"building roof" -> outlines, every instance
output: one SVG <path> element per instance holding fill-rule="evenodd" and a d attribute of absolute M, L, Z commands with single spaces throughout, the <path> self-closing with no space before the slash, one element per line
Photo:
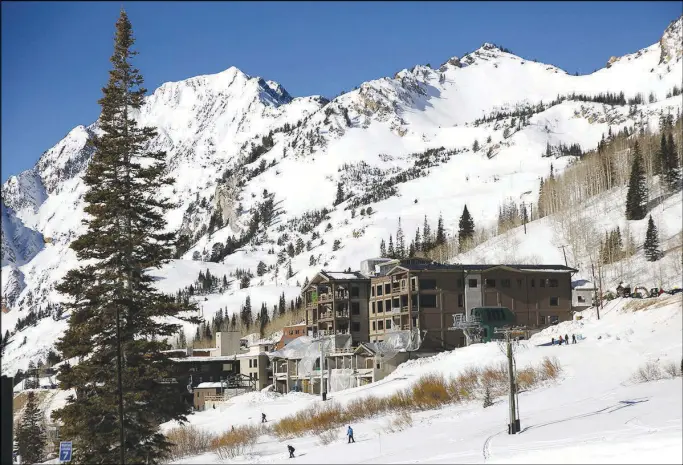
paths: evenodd
<path fill-rule="evenodd" d="M 335 272 L 322 270 L 318 273 L 324 276 L 329 280 L 366 280 L 369 279 L 357 271 L 351 272 Z"/>
<path fill-rule="evenodd" d="M 434 262 L 430 263 L 402 263 L 391 270 L 387 273 L 390 274 L 397 268 L 402 268 L 411 271 L 458 271 L 462 272 L 481 271 L 486 271 L 495 268 L 506 268 L 519 271 L 556 272 L 576 272 L 579 270 L 563 265 L 535 265 L 513 264 L 446 264 Z"/>
<path fill-rule="evenodd" d="M 180 358 L 168 358 L 174 362 L 189 363 L 196 362 L 215 362 L 230 361 L 234 361 L 236 356 L 234 355 L 227 355 L 223 356 L 192 356 Z"/>
<path fill-rule="evenodd" d="M 198 384 L 196 388 L 194 389 L 213 388 L 219 388 L 227 386 L 227 383 L 215 382 L 203 382 L 199 384 Z"/>
<path fill-rule="evenodd" d="M 572 281 L 571 286 L 572 284 L 572 289 L 579 290 L 595 290 L 596 288 L 595 284 L 589 281 L 584 279 L 579 279 L 581 280 Z"/>

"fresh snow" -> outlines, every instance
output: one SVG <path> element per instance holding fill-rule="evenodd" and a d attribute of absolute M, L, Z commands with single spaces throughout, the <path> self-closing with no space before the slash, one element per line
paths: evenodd
<path fill-rule="evenodd" d="M 594 308 L 582 312 L 583 319 L 561 323 L 534 336 L 527 342 L 520 342 L 515 355 L 518 368 L 539 363 L 545 357 L 557 357 L 564 370 L 558 380 L 519 395 L 522 434 L 506 435 L 507 397 L 494 398 L 494 405 L 484 410 L 478 401 L 413 414 L 414 426 L 391 434 L 386 428 L 392 416 L 381 416 L 353 424 L 356 445 L 346 445 L 345 428 L 339 428 L 337 441 L 323 447 L 314 436 L 281 441 L 269 436 L 261 438 L 252 452 L 228 462 L 221 462 L 212 452 L 183 459 L 182 463 L 271 463 L 287 459 L 286 444 L 296 447 L 294 463 L 628 463 L 681 463 L 683 456 L 681 377 L 640 384 L 631 382 L 631 375 L 646 362 L 673 363 L 679 368 L 683 348 L 680 335 L 683 330 L 681 294 L 652 299 L 652 307 L 637 311 L 630 308 L 631 299 L 617 299 L 606 304 L 599 321 Z M 329 402 L 341 403 L 367 396 L 385 396 L 411 385 L 422 375 L 433 373 L 452 376 L 471 366 L 483 366 L 503 362 L 505 357 L 498 342 L 475 345 L 404 363 L 394 373 L 377 383 L 329 394 Z M 232 398 L 227 406 L 194 414 L 189 417 L 190 424 L 212 433 L 222 433 L 237 425 L 260 423 L 261 413 L 266 413 L 270 425 L 285 416 L 321 403 L 319 397 L 301 393 L 252 392 Z M 576 334 L 584 337 L 575 345 L 549 346 L 550 338 L 561 334 Z M 177 425 L 171 422 L 161 426 L 164 431 Z"/>

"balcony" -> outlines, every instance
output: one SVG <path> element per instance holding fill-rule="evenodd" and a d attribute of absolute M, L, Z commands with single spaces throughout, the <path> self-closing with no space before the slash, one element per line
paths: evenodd
<path fill-rule="evenodd" d="M 321 313 L 318 321 L 323 321 L 337 319 L 349 319 L 349 310 L 339 310 L 334 312 L 330 311 Z"/>
<path fill-rule="evenodd" d="M 385 331 L 389 332 L 393 332 L 405 330 L 410 330 L 409 325 L 391 325 L 393 326 Z"/>
<path fill-rule="evenodd" d="M 330 330 L 318 330 L 317 335 L 314 336 L 316 337 L 328 336 L 339 335 L 343 335 L 350 334 L 349 330 L 347 329 L 344 329 L 340 330 L 336 330 L 338 331 Z"/>

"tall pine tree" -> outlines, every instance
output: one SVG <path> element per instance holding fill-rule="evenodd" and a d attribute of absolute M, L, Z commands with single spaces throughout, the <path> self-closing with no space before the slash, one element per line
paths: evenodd
<path fill-rule="evenodd" d="M 443 222 L 443 219 L 440 213 L 438 220 L 436 236 L 435 243 L 437 246 L 442 245 L 446 243 L 446 239 Z"/>
<path fill-rule="evenodd" d="M 46 436 L 44 428 L 43 414 L 38 407 L 35 392 L 29 391 L 27 395 L 27 401 L 23 415 L 16 433 L 16 439 L 18 451 L 23 463 L 42 463 L 45 459 Z"/>
<path fill-rule="evenodd" d="M 679 165 L 677 150 L 673 138 L 673 136 L 670 132 L 667 139 L 665 154 L 663 158 L 663 174 L 665 185 L 670 192 L 680 188 L 681 184 L 681 171 Z"/>
<path fill-rule="evenodd" d="M 647 261 L 653 262 L 658 260 L 662 257 L 662 253 L 659 247 L 659 241 L 658 232 L 651 215 L 649 217 L 648 224 L 645 241 L 643 247 L 645 256 Z"/>
<path fill-rule="evenodd" d="M 98 124 L 102 134 L 89 141 L 95 151 L 83 178 L 88 190 L 84 195 L 87 231 L 70 245 L 80 259 L 91 263 L 70 271 L 56 289 L 70 298 L 64 306 L 72 311 L 68 327 L 56 346 L 64 359 L 80 358 L 78 366 L 66 364 L 60 368 L 58 377 L 61 389 L 75 389 L 76 393 L 64 407 L 54 412 L 53 417 L 62 422 L 60 433 L 74 442 L 73 463 L 160 463 L 171 445 L 159 429 L 159 425 L 170 420 L 184 421 L 190 407 L 182 401 L 176 386 L 161 383 L 161 379 L 172 377 L 172 362 L 162 351 L 170 347 L 166 340 L 177 334 L 179 326 L 167 320 L 188 308 L 155 290 L 149 269 L 158 268 L 173 256 L 174 234 L 161 232 L 166 229 L 164 214 L 172 206 L 167 198 L 160 198 L 157 194 L 174 181 L 165 176 L 165 153 L 144 151 L 156 133 L 153 128 L 138 126 L 132 115 L 142 107 L 145 91 L 140 71 L 131 65 L 133 38 L 131 24 L 123 9 L 118 20 L 108 82 L 99 101 L 102 110 Z M 121 449 L 121 415 L 125 432 Z"/>
<path fill-rule="evenodd" d="M 633 158 L 627 193 L 626 204 L 626 218 L 629 220 L 639 220 L 644 218 L 646 214 L 646 207 L 648 194 L 643 163 L 638 143 L 636 140 L 633 149 Z"/>
<path fill-rule="evenodd" d="M 475 228 L 473 219 L 470 214 L 465 204 L 461 217 L 459 221 L 459 230 L 458 235 L 460 250 L 462 251 L 466 250 L 469 244 L 473 240 Z"/>

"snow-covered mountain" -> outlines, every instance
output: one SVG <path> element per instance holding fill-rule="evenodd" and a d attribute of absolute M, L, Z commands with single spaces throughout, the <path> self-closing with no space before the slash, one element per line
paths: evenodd
<path fill-rule="evenodd" d="M 544 157 L 547 146 L 579 144 L 583 150 L 594 149 L 604 133 L 628 127 L 657 127 L 661 113 L 681 111 L 681 99 L 671 92 L 683 82 L 682 18 L 671 23 L 657 43 L 626 56 L 611 58 L 604 68 L 589 75 L 573 76 L 556 67 L 524 59 L 489 43 L 461 58 L 452 57 L 436 70 L 424 65 L 402 70 L 394 76 L 371 81 L 330 101 L 319 96 L 293 98 L 279 83 L 249 76 L 232 67 L 220 73 L 164 84 L 150 95 L 136 117 L 140 124 L 157 127 L 158 133 L 150 148 L 167 152 L 169 173 L 177 182 L 166 192 L 179 206 L 168 214 L 169 227 L 189 237 L 189 248 L 181 258 L 158 271 L 160 288 L 169 293 L 194 281 L 199 269 L 212 268 L 211 274 L 230 275 L 238 268 L 255 270 L 260 260 L 268 266 L 267 274 L 253 279 L 249 288 L 213 295 L 202 301 L 206 317 L 221 306 L 235 311 L 246 296 L 272 304 L 283 290 L 289 299 L 299 291 L 295 284 L 322 267 L 332 269 L 357 268 L 361 260 L 378 253 L 379 240 L 395 232 L 399 215 L 406 237 L 411 237 L 427 215 L 433 223 L 442 212 L 447 231 L 457 230 L 457 219 L 465 203 L 479 225 L 495 222 L 500 202 L 508 198 L 536 201 L 539 177 L 548 175 L 551 162 L 558 173 L 573 159 L 567 156 Z M 91 153 L 85 142 L 98 129 L 96 124 L 75 127 L 63 140 L 42 155 L 35 167 L 9 179 L 2 187 L 3 215 L 3 302 L 11 303 L 4 285 L 6 275 L 24 284 L 19 294 L 15 285 L 9 313 L 2 315 L 2 326 L 11 329 L 28 312 L 60 299 L 53 287 L 77 261 L 68 244 L 83 231 L 83 174 Z M 8 348 L 2 370 L 15 370 L 53 343 L 39 324 L 21 332 L 36 338 L 19 350 L 19 337 Z M 257 210 L 271 203 L 273 220 L 267 225 L 259 224 L 256 236 L 216 263 L 206 264 L 192 259 L 206 260 L 231 237 L 241 237 Z M 19 223 L 45 237 L 46 247 L 19 263 L 4 256 L 26 248 L 12 239 L 5 244 L 6 225 Z M 298 239 L 302 245 L 290 258 L 294 277 L 286 278 L 287 263 L 277 255 Z M 624 101 L 611 104 L 594 102 L 596 95 L 624 93 Z M 344 202 L 333 206 L 339 182 L 344 187 Z M 58 334 L 63 321 L 50 321 L 50 334 Z M 373 214 L 359 214 L 370 206 Z"/>

